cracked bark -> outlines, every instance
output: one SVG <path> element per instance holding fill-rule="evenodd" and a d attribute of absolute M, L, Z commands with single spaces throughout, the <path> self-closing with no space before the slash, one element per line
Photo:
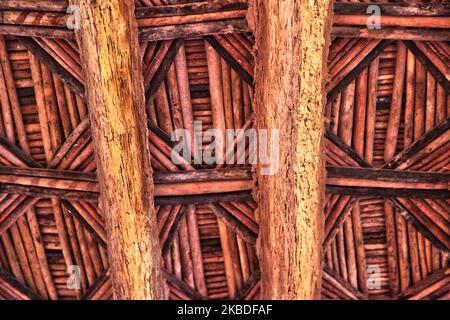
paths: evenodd
<path fill-rule="evenodd" d="M 261 264 L 262 299 L 318 299 L 320 295 L 320 288 L 323 227 L 322 216 L 322 205 L 324 194 L 324 178 L 325 174 L 322 150 L 324 128 L 323 113 L 325 102 L 324 84 L 327 76 L 326 65 L 331 25 L 332 1 L 324 0 L 289 0 L 281 2 L 277 0 L 252 0 L 248 17 L 249 25 L 254 29 L 256 41 L 255 55 L 256 61 L 255 79 L 256 83 L 255 99 L 258 129 L 279 129 L 280 163 L 278 172 L 274 175 L 265 176 L 259 175 L 259 208 L 260 224 L 259 253 Z"/>
<path fill-rule="evenodd" d="M 81 21 L 81 28 L 78 32 L 78 38 L 80 42 L 86 79 L 86 88 L 90 111 L 90 116 L 101 195 L 100 200 L 100 209 L 106 220 L 108 239 L 108 248 L 115 299 L 164 299 L 164 282 L 161 272 L 161 255 L 154 208 L 152 173 L 147 135 L 144 91 L 136 23 L 132 1 L 112 0 L 77 0 L 80 9 Z"/>

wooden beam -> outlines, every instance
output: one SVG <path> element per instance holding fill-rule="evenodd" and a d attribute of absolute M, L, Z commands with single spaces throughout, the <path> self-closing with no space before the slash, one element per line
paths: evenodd
<path fill-rule="evenodd" d="M 448 294 L 448 286 L 450 282 L 450 268 L 448 267 L 434 273 L 423 279 L 418 282 L 411 287 L 401 293 L 399 298 L 404 299 L 415 300 L 424 299 L 431 295 L 440 288 L 446 288 Z"/>
<path fill-rule="evenodd" d="M 405 171 L 364 168 L 338 167 L 327 167 L 327 185 L 332 186 L 358 187 L 367 188 L 379 188 L 424 190 L 428 189 L 448 191 L 450 180 L 450 174 L 446 173 L 427 172 Z"/>
<path fill-rule="evenodd" d="M 257 50 L 255 60 L 255 106 L 258 129 L 266 129 L 271 133 L 273 129 L 279 129 L 279 170 L 271 175 L 261 175 L 262 166 L 259 166 L 259 191 L 261 282 L 262 299 L 317 299 L 320 295 L 320 281 L 322 254 L 322 201 L 324 193 L 325 176 L 322 150 L 325 101 L 324 85 L 327 77 L 326 59 L 330 38 L 332 5 L 331 1 L 299 1 L 255 0 L 249 6 L 249 24 L 254 27 Z"/>
<path fill-rule="evenodd" d="M 437 148 L 449 139 L 450 135 L 450 117 L 445 120 L 445 121 L 434 128 L 430 131 L 423 135 L 407 148 L 397 155 L 388 163 L 383 166 L 383 168 L 395 169 L 400 166 L 409 165 L 413 164 L 414 158 L 420 158 L 420 153 L 428 154 Z M 442 140 L 439 144 L 438 142 Z"/>
<path fill-rule="evenodd" d="M 447 77 L 449 75 L 442 74 L 442 73 L 433 63 L 418 47 L 413 41 L 405 41 L 405 43 L 407 47 L 414 55 L 420 62 L 422 62 L 427 69 L 433 76 L 444 88 L 446 92 L 450 92 L 450 82 Z M 447 25 L 450 25 L 450 21 L 449 24 Z"/>
<path fill-rule="evenodd" d="M 12 276 L 6 269 L 0 268 L 0 295 L 6 295 L 9 299 L 16 300 L 42 300 L 42 298 L 23 285 Z"/>
<path fill-rule="evenodd" d="M 332 32 L 332 37 L 361 38 L 395 40 L 406 40 L 429 41 L 450 41 L 450 31 L 446 29 L 435 29 L 413 28 L 391 27 L 385 27 L 381 29 L 368 29 L 367 27 L 351 26 L 334 26 Z"/>
<path fill-rule="evenodd" d="M 219 21 L 215 21 L 191 23 L 180 25 L 171 25 L 158 27 L 144 27 L 140 29 L 140 35 L 139 37 L 140 41 L 148 41 L 165 40 L 178 38 L 197 37 L 208 35 L 247 32 L 249 31 L 245 18 L 240 18 L 238 19 L 230 19 Z"/>
<path fill-rule="evenodd" d="M 86 88 L 90 110 L 91 127 L 97 160 L 97 169 L 101 193 L 100 208 L 106 221 L 111 269 L 115 299 L 164 299 L 164 283 L 161 271 L 161 260 L 156 218 L 153 201 L 153 185 L 145 118 L 145 97 L 137 32 L 137 26 L 134 14 L 134 3 L 116 0 L 92 2 L 88 0 L 78 0 L 81 18 L 80 43 L 85 74 Z"/>
<path fill-rule="evenodd" d="M 227 193 L 215 193 L 203 195 L 181 196 L 175 196 L 159 197 L 155 198 L 155 205 L 168 205 L 181 204 L 185 205 L 192 204 L 212 204 L 220 202 L 240 202 L 253 201 L 253 197 L 251 193 L 247 192 L 231 192 Z"/>
<path fill-rule="evenodd" d="M 52 196 L 72 200 L 96 200 L 100 193 L 96 174 L 92 173 L 49 169 L 4 167 L 0 165 L 0 191 L 36 196 Z M 166 173 L 156 172 L 153 176 L 155 187 L 154 196 L 159 197 L 198 196 L 212 194 L 221 194 L 241 192 L 251 193 L 254 188 L 253 176 L 249 168 L 225 168 L 223 169 L 210 169 L 187 172 Z"/>
<path fill-rule="evenodd" d="M 432 243 L 438 248 L 448 253 L 449 255 L 450 249 L 450 240 L 447 233 L 443 230 L 431 219 L 413 203 L 406 198 L 397 197 L 390 200 L 393 204 L 399 208 L 399 213 Z"/>
<path fill-rule="evenodd" d="M 428 28 L 432 28 L 447 29 L 450 22 L 450 16 L 402 16 L 384 15 L 380 15 L 380 24 L 381 28 L 393 26 L 398 27 L 407 27 Z M 333 19 L 333 23 L 336 27 L 338 25 L 355 26 L 367 26 L 368 20 L 371 16 L 367 14 L 359 15 L 348 15 L 335 15 Z"/>
<path fill-rule="evenodd" d="M 12 204 L 9 205 L 7 209 L 6 209 L 0 213 L 0 235 L 10 228 L 13 224 L 17 222 L 17 220 L 29 210 L 31 209 L 34 204 L 40 200 L 39 198 L 32 198 L 25 195 L 21 195 L 14 200 Z"/>
<path fill-rule="evenodd" d="M 240 288 L 236 294 L 236 296 L 235 300 L 245 300 L 245 299 L 251 292 L 254 288 L 255 286 L 259 285 L 260 280 L 261 276 L 260 271 L 259 269 L 256 269 L 251 275 L 248 279 L 246 283 Z"/>
<path fill-rule="evenodd" d="M 71 74 L 62 66 L 47 52 L 37 43 L 33 39 L 27 38 L 21 38 L 20 41 L 25 45 L 28 50 L 32 53 L 65 83 L 72 91 L 78 95 L 84 100 L 86 101 L 84 84 L 82 83 Z"/>
<path fill-rule="evenodd" d="M 246 241 L 252 244 L 256 244 L 257 233 L 248 228 L 244 223 L 222 207 L 215 204 L 208 205 L 212 211 L 217 217 L 222 219 L 225 224 L 229 226 L 231 230 L 232 230 Z"/>
<path fill-rule="evenodd" d="M 162 256 L 165 256 L 169 251 L 172 245 L 174 237 L 175 237 L 179 228 L 181 222 L 187 214 L 187 208 L 184 206 L 175 211 L 174 214 L 173 219 L 170 219 L 172 224 L 165 226 L 166 232 L 162 229 L 160 235 L 160 240 L 162 247 Z"/>
<path fill-rule="evenodd" d="M 110 277 L 110 269 L 108 269 L 101 275 L 83 296 L 80 300 L 107 300 L 111 295 L 112 297 L 112 285 Z"/>
<path fill-rule="evenodd" d="M 323 248 L 325 250 L 333 240 L 338 232 L 342 227 L 345 220 L 351 212 L 356 201 L 356 197 L 352 197 L 344 195 L 340 197 L 333 209 L 330 213 L 325 220 Z"/>
<path fill-rule="evenodd" d="M 0 24 L 0 34 L 5 35 L 25 37 L 35 37 L 50 38 L 70 40 L 74 40 L 75 38 L 74 32 L 72 30 L 59 28 L 59 29 L 52 28 L 48 27 L 34 26 L 10 25 L 6 25 Z"/>
<path fill-rule="evenodd" d="M 68 1 L 66 0 L 61 1 L 47 0 L 41 0 L 38 2 L 34 0 L 3 0 L 0 4 L 0 10 L 16 10 L 31 11 L 54 12 L 66 12 L 68 5 Z"/>
<path fill-rule="evenodd" d="M 212 36 L 206 36 L 204 40 L 208 41 L 211 45 L 219 54 L 239 75 L 244 81 L 252 87 L 254 87 L 254 80 L 252 76 L 243 68 L 239 62 L 234 59 L 232 55 L 228 53 L 226 49 Z"/>
<path fill-rule="evenodd" d="M 7 160 L 10 165 L 16 167 L 31 167 L 38 168 L 42 166 L 29 155 L 12 143 L 4 137 L 0 135 L 0 155 L 6 160 Z"/>
<path fill-rule="evenodd" d="M 170 273 L 165 269 L 162 270 L 163 274 L 167 281 L 170 289 L 172 290 L 174 289 L 186 295 L 186 298 L 193 300 L 206 300 L 207 298 L 196 291 L 191 287 L 184 282 L 177 278 L 177 277 Z"/>
<path fill-rule="evenodd" d="M 399 276 L 398 265 L 399 267 L 398 258 L 397 241 L 395 223 L 395 211 L 394 207 L 391 202 L 385 200 L 384 204 L 385 218 L 386 241 L 387 249 L 387 262 L 389 281 L 390 291 L 392 298 L 397 297 L 399 290 Z"/>
<path fill-rule="evenodd" d="M 366 167 L 371 167 L 369 163 L 366 162 L 363 158 L 358 155 L 359 154 L 347 144 L 339 137 L 329 130 L 326 130 L 325 134 L 325 138 L 330 141 L 331 144 L 326 143 L 327 147 L 326 151 L 327 150 L 336 147 L 344 153 L 345 157 L 349 159 L 346 162 L 355 164 L 355 166 Z"/>
<path fill-rule="evenodd" d="M 447 3 L 376 3 L 375 5 L 379 8 L 382 15 L 401 16 L 450 16 L 450 5 Z M 373 3 L 348 3 L 338 2 L 334 4 L 334 15 L 368 15 L 367 9 L 375 4 Z"/>
<path fill-rule="evenodd" d="M 170 25 L 180 25 L 194 22 L 213 21 L 240 18 L 245 18 L 247 7 L 247 1 L 239 0 L 231 0 L 219 1 L 215 0 L 210 2 L 198 3 L 177 4 L 171 5 L 159 6 L 141 7 L 136 9 L 136 17 L 139 27 L 159 26 Z"/>
<path fill-rule="evenodd" d="M 335 272 L 329 269 L 325 268 L 323 275 L 323 281 L 333 286 L 340 292 L 345 296 L 345 299 L 358 300 L 366 300 L 367 298 L 360 292 L 354 288 Z"/>
<path fill-rule="evenodd" d="M 149 87 L 146 93 L 146 105 L 148 109 L 148 107 L 152 101 L 161 85 L 166 77 L 170 66 L 174 61 L 175 57 L 179 50 L 182 44 L 182 39 L 175 39 L 172 43 L 160 65 L 151 79 L 149 83 Z"/>
<path fill-rule="evenodd" d="M 392 42 L 388 40 L 382 40 L 376 47 L 367 54 L 357 66 L 346 75 L 336 84 L 334 86 L 330 87 L 327 96 L 327 101 L 331 101 L 345 88 L 365 69 L 378 57 L 385 48 L 389 46 Z"/>

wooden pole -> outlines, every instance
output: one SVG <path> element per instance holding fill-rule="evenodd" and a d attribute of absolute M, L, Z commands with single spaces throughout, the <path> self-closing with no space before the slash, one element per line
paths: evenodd
<path fill-rule="evenodd" d="M 152 173 L 147 135 L 143 81 L 136 23 L 134 16 L 134 6 L 131 1 L 101 0 L 94 2 L 87 0 L 78 0 L 82 24 L 79 33 L 86 80 L 86 88 L 90 110 L 91 129 L 95 146 L 96 160 L 101 193 L 100 207 L 106 221 L 114 293 L 115 299 L 164 299 L 164 284 L 161 272 L 161 251 L 158 238 L 156 215 L 154 209 Z"/>
<path fill-rule="evenodd" d="M 320 286 L 322 253 L 322 200 L 324 196 L 324 172 L 322 150 L 325 101 L 324 85 L 326 74 L 325 58 L 328 54 L 329 36 L 332 6 L 330 1 L 320 0 L 313 3 L 305 0 L 297 1 L 255 0 L 250 5 L 249 25 L 254 27 L 256 42 L 256 89 L 255 98 L 258 130 L 268 129 L 270 137 L 274 129 L 279 129 L 279 170 L 271 175 L 259 175 L 259 205 L 260 229 L 259 250 L 261 265 L 261 286 L 263 299 L 318 299 Z M 258 165 L 260 174 L 262 166 Z"/>

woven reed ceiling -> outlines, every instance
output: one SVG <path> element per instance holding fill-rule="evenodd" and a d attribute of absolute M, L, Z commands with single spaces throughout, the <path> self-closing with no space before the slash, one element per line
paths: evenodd
<path fill-rule="evenodd" d="M 449 189 L 450 159 L 450 41 L 448 20 L 450 9 L 447 1 L 431 1 L 438 10 L 430 29 L 423 28 L 423 38 L 397 39 L 393 36 L 341 36 L 362 27 L 347 23 L 346 17 L 359 12 L 357 7 L 342 7 L 335 18 L 335 30 L 328 59 L 330 81 L 326 85 L 328 99 L 325 110 L 325 153 L 328 175 L 324 214 L 325 218 L 323 299 L 446 299 L 449 291 L 450 209 Z M 23 1 L 23 6 L 0 5 L 0 299 L 112 299 L 104 220 L 98 210 L 98 189 L 93 145 L 88 120 L 89 109 L 84 93 L 84 78 L 78 46 L 73 32 L 67 28 L 66 1 Z M 193 121 L 202 121 L 204 131 L 213 127 L 214 113 L 211 102 L 218 95 L 223 100 L 227 129 L 253 128 L 254 110 L 252 105 L 254 60 L 252 54 L 254 40 L 245 22 L 247 5 L 243 3 L 213 7 L 207 11 L 199 4 L 196 17 L 185 15 L 173 23 L 173 11 L 149 7 L 190 3 L 195 1 L 135 0 L 140 34 L 152 164 L 155 175 L 156 208 L 165 275 L 170 287 L 170 299 L 259 299 L 259 270 L 255 245 L 258 232 L 257 204 L 253 197 L 257 187 L 248 158 L 248 149 L 242 156 L 247 164 L 217 168 L 206 165 L 174 164 L 171 159 L 172 142 L 169 137 L 176 128 L 192 128 Z M 80 269 L 81 290 L 67 288 L 68 266 L 74 265 Z M 409 28 L 393 25 L 394 33 Z"/>

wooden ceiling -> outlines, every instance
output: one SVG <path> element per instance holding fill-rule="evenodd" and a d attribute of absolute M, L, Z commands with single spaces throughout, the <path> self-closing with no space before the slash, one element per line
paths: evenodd
<path fill-rule="evenodd" d="M 325 151 L 328 172 L 325 217 L 323 299 L 446 299 L 449 293 L 450 207 L 449 187 L 450 165 L 450 33 L 449 29 L 450 7 L 447 1 L 428 1 L 423 4 L 380 4 L 383 13 L 394 18 L 382 20 L 382 30 L 367 30 L 359 18 L 370 3 L 342 2 L 336 3 L 333 37 L 328 60 L 330 80 L 327 84 Z M 107 240 L 103 218 L 98 210 L 96 168 L 84 89 L 84 78 L 79 50 L 73 31 L 67 28 L 67 1 L 5 1 L 0 2 L 0 246 L 0 299 L 111 299 L 112 295 L 106 246 Z M 252 104 L 254 63 L 252 53 L 254 42 L 245 19 L 247 4 L 235 1 L 194 3 L 190 1 L 136 0 L 146 94 L 150 144 L 155 183 L 156 207 L 165 274 L 170 287 L 170 299 L 259 299 L 259 269 L 255 245 L 258 232 L 257 204 L 252 197 L 257 190 L 257 178 L 248 162 L 248 150 L 238 155 L 247 164 L 221 167 L 172 163 L 170 134 L 177 128 L 192 130 L 194 121 L 202 121 L 203 131 L 213 128 L 217 104 L 223 105 L 227 129 L 253 128 L 254 110 Z M 80 269 L 81 290 L 68 289 L 68 267 L 76 265 Z"/>

